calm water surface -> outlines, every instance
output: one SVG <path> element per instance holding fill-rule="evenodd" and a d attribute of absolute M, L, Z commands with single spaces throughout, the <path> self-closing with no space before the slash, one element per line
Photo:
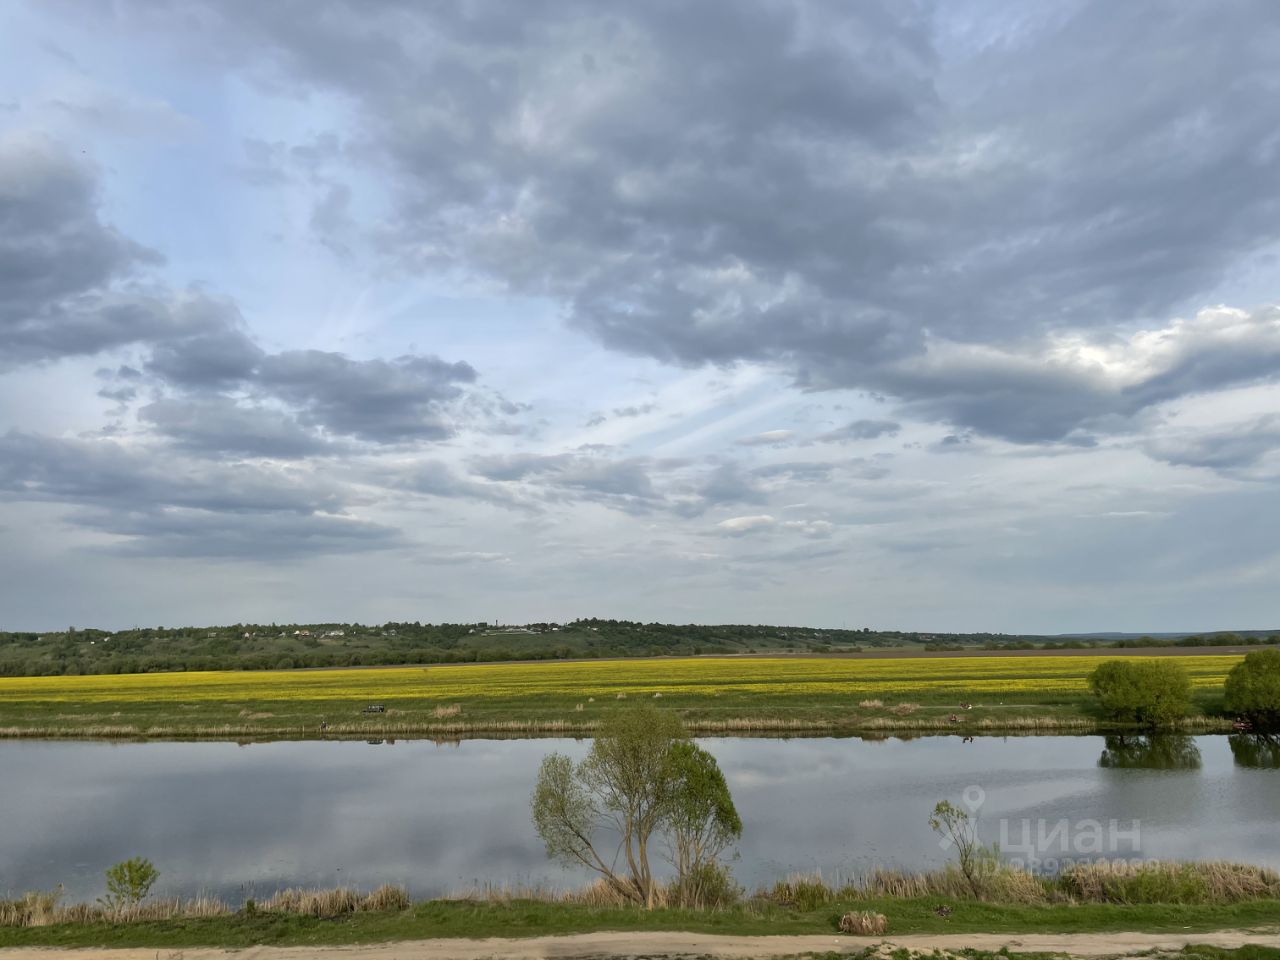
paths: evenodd
<path fill-rule="evenodd" d="M 530 823 L 528 798 L 541 757 L 554 750 L 584 756 L 587 742 L 544 739 L 435 743 L 291 742 L 259 744 L 165 743 L 0 742 L 0 894 L 62 884 L 74 900 L 99 896 L 104 867 L 131 856 L 149 856 L 162 872 L 158 892 L 186 894 L 204 891 L 238 899 L 292 885 L 404 883 L 417 895 L 434 895 L 484 882 L 574 884 L 583 876 L 548 863 Z M 726 773 L 745 825 L 734 874 L 750 886 L 790 872 L 820 870 L 830 878 L 881 865 L 925 867 L 946 859 L 926 821 L 938 799 L 982 801 L 979 813 L 986 840 L 999 840 L 1001 821 L 1016 841 L 1024 820 L 1050 828 L 1059 821 L 1138 822 L 1140 856 L 1164 858 L 1228 858 L 1280 867 L 1280 749 L 1273 744 L 1222 737 L 1105 742 L 1101 737 L 978 738 L 931 737 L 913 740 L 803 739 L 716 739 L 703 741 Z M 1132 855 L 1127 840 L 1115 852 Z"/>

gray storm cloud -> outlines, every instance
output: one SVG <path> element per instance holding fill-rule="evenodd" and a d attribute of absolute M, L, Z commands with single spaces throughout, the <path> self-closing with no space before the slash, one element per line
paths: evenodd
<path fill-rule="evenodd" d="M 354 97 L 364 106 L 363 138 L 395 167 L 396 214 L 380 228 L 380 243 L 417 268 L 461 267 L 564 302 L 572 323 L 614 348 L 681 364 L 757 361 L 776 364 L 811 389 L 866 387 L 897 397 L 915 413 L 1018 442 L 1056 441 L 1163 400 L 1278 373 L 1275 352 L 1219 354 L 1217 364 L 1170 371 L 1122 391 L 1099 389 L 1086 371 L 1064 368 L 1049 356 L 1056 337 L 1161 327 L 1242 260 L 1261 254 L 1279 237 L 1280 160 L 1271 117 L 1280 15 L 1265 1 L 1181 10 L 1174 17 L 1159 3 L 1084 3 L 1052 16 L 1030 14 L 998 42 L 959 51 L 941 49 L 948 11 L 912 3 L 742 2 L 627 4 L 562 0 L 521 8 L 486 1 L 461 7 L 326 0 L 303 31 L 281 6 L 186 1 L 145 5 L 150 17 L 198 15 L 229 56 Z M 1008 354 L 984 364 L 980 349 L 992 345 Z M 448 91 L 424 102 L 417 90 Z"/>

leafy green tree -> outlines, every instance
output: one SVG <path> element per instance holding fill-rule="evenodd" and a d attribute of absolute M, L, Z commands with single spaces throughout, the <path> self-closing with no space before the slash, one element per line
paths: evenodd
<path fill-rule="evenodd" d="M 742 829 L 715 758 L 687 742 L 685 729 L 676 714 L 643 705 L 614 712 L 605 722 L 585 759 L 576 765 L 569 757 L 554 752 L 543 759 L 532 797 L 533 822 L 549 856 L 568 865 L 583 865 L 600 874 L 613 891 L 652 908 L 656 887 L 651 858 L 655 837 L 665 836 L 677 862 L 689 868 L 710 863 Z M 617 854 L 606 857 L 599 852 L 605 836 L 617 843 Z"/>
<path fill-rule="evenodd" d="M 711 754 L 688 741 L 678 741 L 672 744 L 667 756 L 668 774 L 672 781 L 671 804 L 667 819 L 668 858 L 677 871 L 677 885 L 680 898 L 686 905 L 701 906 L 731 898 L 734 887 L 719 859 L 742 834 L 742 823 L 721 770 Z"/>
<path fill-rule="evenodd" d="M 1257 724 L 1269 727 L 1280 726 L 1280 650 L 1269 649 L 1251 652 L 1229 672 L 1225 684 L 1225 705 L 1229 711 L 1247 718 Z"/>
<path fill-rule="evenodd" d="M 101 902 L 114 912 L 139 905 L 148 896 L 159 875 L 158 871 L 150 861 L 144 858 L 132 858 L 109 867 L 106 873 L 107 896 Z"/>
<path fill-rule="evenodd" d="M 1089 679 L 1090 688 L 1097 698 L 1102 711 L 1111 719 L 1154 727 L 1171 725 L 1185 717 L 1191 703 L 1191 684 L 1185 669 L 1171 660 L 1155 658 L 1108 660 L 1095 669 Z"/>

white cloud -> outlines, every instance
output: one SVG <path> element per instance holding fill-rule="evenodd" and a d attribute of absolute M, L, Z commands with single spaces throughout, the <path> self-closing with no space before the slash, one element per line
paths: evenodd
<path fill-rule="evenodd" d="M 775 526 L 777 522 L 776 518 L 770 515 L 750 515 L 731 518 L 721 521 L 716 525 L 719 529 L 731 535 L 742 535 L 767 529 Z"/>

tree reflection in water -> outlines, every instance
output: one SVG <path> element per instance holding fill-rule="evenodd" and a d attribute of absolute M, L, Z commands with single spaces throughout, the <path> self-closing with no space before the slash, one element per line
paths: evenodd
<path fill-rule="evenodd" d="M 1150 734 L 1146 735 L 1106 735 L 1104 749 L 1098 762 L 1099 767 L 1117 769 L 1194 770 L 1201 767 L 1201 754 L 1192 737 L 1172 734 Z"/>
<path fill-rule="evenodd" d="M 1280 734 L 1236 734 L 1227 737 L 1236 766 L 1254 769 L 1280 769 Z"/>

